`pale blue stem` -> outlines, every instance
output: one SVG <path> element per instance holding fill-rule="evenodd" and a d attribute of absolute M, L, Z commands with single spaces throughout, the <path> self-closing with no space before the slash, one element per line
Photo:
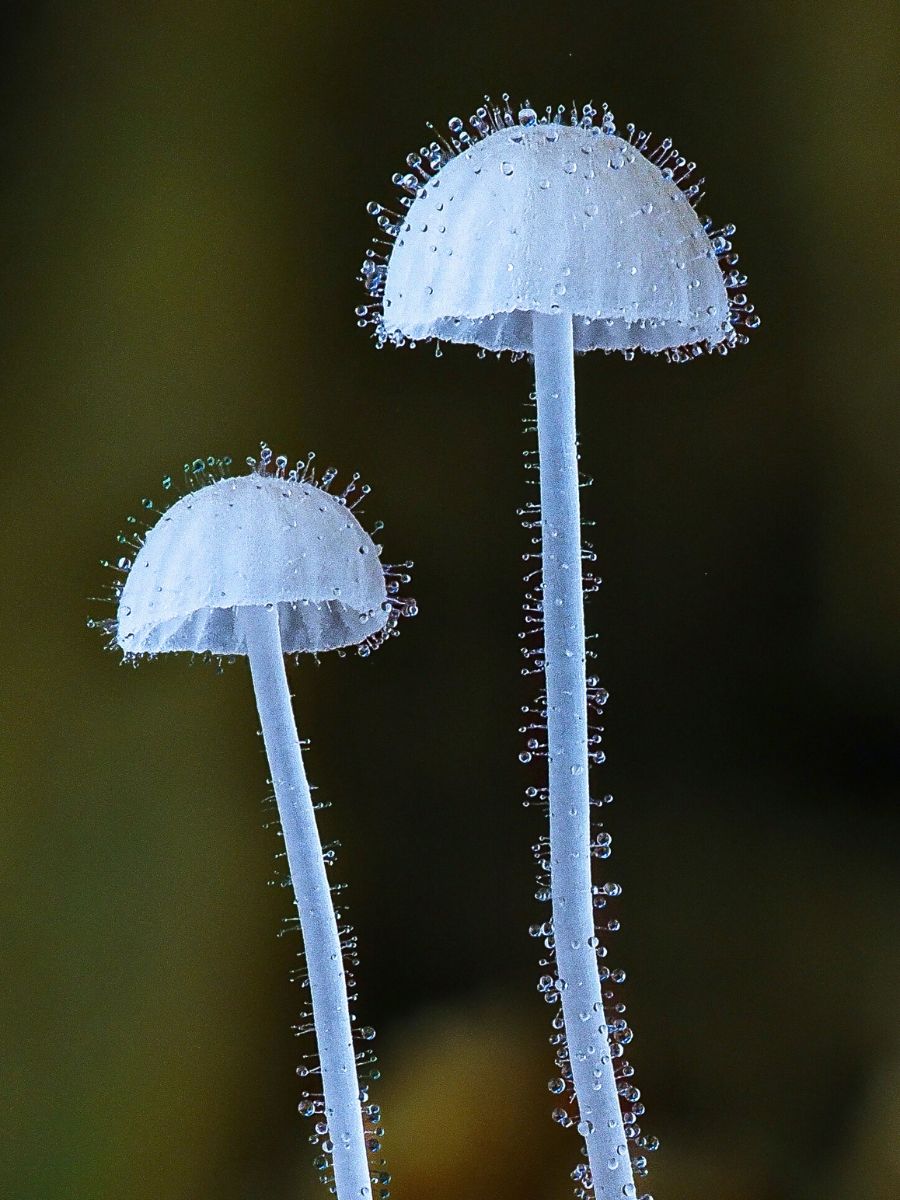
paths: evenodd
<path fill-rule="evenodd" d="M 371 1188 L 361 1111 L 359 1089 L 340 939 L 288 688 L 276 610 L 246 609 L 247 647 L 257 705 L 279 813 L 303 939 L 325 1102 L 325 1115 L 332 1144 L 337 1200 L 369 1200 Z"/>
<path fill-rule="evenodd" d="M 586 1141 L 596 1200 L 620 1200 L 635 1193 L 606 1027 L 596 953 L 590 940 L 594 935 L 591 864 L 587 710 L 578 463 L 576 433 L 573 332 L 571 316 L 533 314 L 533 343 L 536 381 L 542 535 L 543 602 L 548 738 L 552 912 L 556 957 L 567 1046 L 580 1118 L 579 1131 Z"/>

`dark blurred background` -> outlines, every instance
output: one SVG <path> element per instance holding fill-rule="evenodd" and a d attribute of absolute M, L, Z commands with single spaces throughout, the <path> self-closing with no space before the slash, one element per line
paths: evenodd
<path fill-rule="evenodd" d="M 362 949 L 360 1018 L 377 1026 L 394 1200 L 556 1200 L 569 1194 L 579 1139 L 550 1122 L 548 1012 L 536 993 L 532 845 L 541 819 L 523 808 L 517 709 L 530 695 L 519 674 L 522 415 L 531 369 L 459 349 L 378 352 L 355 324 L 356 271 L 373 229 L 365 201 L 391 197 L 390 176 L 425 138 L 425 121 L 469 115 L 485 90 L 546 103 L 608 99 L 618 119 L 670 134 L 707 175 L 709 214 L 738 225 L 737 245 L 763 325 L 746 350 L 681 368 L 592 354 L 577 364 L 583 460 L 598 482 L 585 496 L 605 583 L 588 613 L 610 702 L 603 788 L 616 793 L 610 874 L 625 886 L 619 947 L 649 1130 L 663 1141 L 649 1188 L 660 1200 L 887 1200 L 898 1188 L 897 916 L 898 438 L 891 6 L 886 3 L 514 4 L 92 3 L 2 5 L 2 290 L 3 834 L 2 838 L 4 1195 L 19 1200 L 305 1200 L 319 1195 L 294 1067 L 301 1049 L 289 1031 L 301 998 L 287 980 L 296 946 L 275 936 L 289 898 L 271 887 L 275 832 L 263 828 L 266 771 L 245 664 L 219 674 L 178 657 L 130 671 L 84 626 L 124 517 L 195 454 L 253 454 L 262 438 L 295 458 L 310 450 L 373 484 L 368 519 L 384 518 L 386 559 L 415 558 L 420 616 L 371 661 L 330 657 L 291 672 L 312 777 L 335 807 L 322 815 L 326 836 L 343 840 L 341 867 Z"/>

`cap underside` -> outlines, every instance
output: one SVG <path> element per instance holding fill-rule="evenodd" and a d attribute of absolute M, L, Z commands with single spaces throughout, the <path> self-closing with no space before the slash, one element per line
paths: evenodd
<path fill-rule="evenodd" d="M 574 351 L 584 353 L 594 350 L 613 351 L 639 349 L 652 353 L 675 347 L 688 345 L 700 339 L 698 326 L 687 326 L 680 321 L 647 319 L 631 322 L 622 317 L 590 318 L 576 315 L 572 318 Z M 511 312 L 501 312 L 478 318 L 443 317 L 417 329 L 415 325 L 407 328 L 407 335 L 412 341 L 433 338 L 442 341 L 476 345 L 491 351 L 509 350 L 522 353 L 532 353 L 532 311 L 516 310 Z"/>
<path fill-rule="evenodd" d="M 120 638 L 120 645 L 128 654 L 154 654 L 179 651 L 225 655 L 243 655 L 247 653 L 246 614 L 261 607 L 277 610 L 282 646 L 285 653 L 319 653 L 353 645 L 381 629 L 387 620 L 387 611 L 379 609 L 370 614 L 348 607 L 339 601 L 309 602 L 283 601 L 276 604 L 231 606 L 227 608 L 205 607 L 179 617 L 172 618 Z"/>

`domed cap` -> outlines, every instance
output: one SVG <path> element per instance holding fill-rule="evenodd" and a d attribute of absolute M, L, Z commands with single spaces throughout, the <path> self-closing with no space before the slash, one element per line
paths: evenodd
<path fill-rule="evenodd" d="M 179 499 L 150 529 L 130 569 L 120 596 L 115 639 L 127 655 L 188 651 L 230 655 L 247 653 L 243 616 L 249 607 L 276 607 L 284 652 L 321 652 L 359 643 L 382 630 L 390 618 L 384 574 L 375 544 L 346 505 L 313 483 L 255 473 L 245 476 L 221 479 Z"/>
<path fill-rule="evenodd" d="M 372 258 L 362 272 L 372 292 L 382 295 L 382 309 L 376 320 L 381 341 L 435 339 L 471 343 L 488 349 L 531 352 L 532 313 L 566 313 L 573 318 L 575 350 L 665 351 L 695 345 L 735 344 L 735 314 L 719 259 L 732 249 L 726 237 L 706 229 L 691 205 L 698 191 L 684 183 L 691 167 L 665 141 L 657 151 L 647 151 L 646 134 L 632 141 L 614 134 L 611 114 L 596 126 L 588 116 L 571 125 L 538 119 L 530 108 L 513 115 L 481 109 L 482 120 L 472 117 L 482 141 L 458 136 L 452 157 L 439 147 L 428 164 L 413 154 L 418 174 L 399 178 L 409 195 L 406 215 L 387 227 L 396 237 L 385 267 Z"/>

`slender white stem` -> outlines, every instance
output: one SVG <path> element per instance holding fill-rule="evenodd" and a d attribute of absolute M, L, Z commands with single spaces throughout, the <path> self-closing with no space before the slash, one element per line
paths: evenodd
<path fill-rule="evenodd" d="M 302 931 L 325 1102 L 325 1115 L 332 1147 L 337 1200 L 369 1200 L 371 1190 L 342 952 L 310 791 L 305 772 L 286 678 L 277 612 L 255 607 L 246 611 L 247 648 L 258 709 Z"/>
<path fill-rule="evenodd" d="M 580 1117 L 579 1130 L 586 1142 L 596 1200 L 618 1200 L 636 1195 L 606 1028 L 596 954 L 589 940 L 595 936 L 591 873 L 588 738 L 578 465 L 575 412 L 573 329 L 571 316 L 533 314 L 533 339 L 536 382 L 542 528 L 543 602 L 548 735 L 552 912 L 556 957 L 569 1058 Z"/>

